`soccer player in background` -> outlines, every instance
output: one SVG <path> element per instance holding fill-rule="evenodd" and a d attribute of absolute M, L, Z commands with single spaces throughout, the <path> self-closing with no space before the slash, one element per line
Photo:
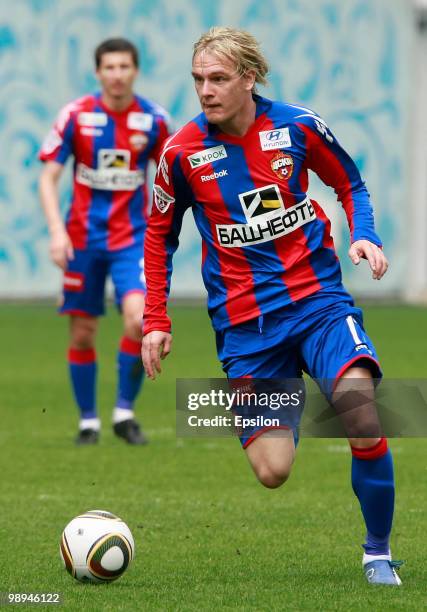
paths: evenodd
<path fill-rule="evenodd" d="M 79 431 L 76 440 L 77 444 L 93 444 L 98 441 L 100 428 L 96 402 L 97 361 L 95 347 L 99 316 L 104 313 L 104 290 L 107 276 L 111 275 L 115 290 L 115 299 L 123 319 L 123 332 L 117 356 L 118 385 L 113 416 L 114 433 L 131 444 L 143 444 L 147 441 L 134 416 L 133 406 L 144 377 L 140 356 L 141 344 L 141 321 L 144 305 L 145 286 L 143 262 L 143 242 L 148 216 L 147 168 L 150 160 L 157 160 L 161 145 L 169 133 L 167 113 L 154 102 L 133 93 L 133 85 L 138 73 L 138 51 L 132 43 L 124 39 L 116 38 L 103 41 L 95 51 L 96 74 L 101 87 L 100 93 L 84 96 L 68 104 L 60 111 L 56 123 L 43 144 L 39 157 L 45 164 L 40 177 L 39 191 L 50 234 L 50 255 L 53 262 L 63 270 L 63 301 L 59 313 L 70 315 L 70 344 L 68 354 L 69 369 L 73 391 L 80 413 Z M 74 157 L 72 199 L 65 223 L 61 217 L 57 185 L 69 155 Z"/>
<path fill-rule="evenodd" d="M 367 258 L 374 279 L 380 280 L 388 266 L 377 235 L 369 195 L 356 167 L 323 120 L 310 109 L 263 98 L 255 93 L 256 83 L 266 84 L 267 64 L 256 41 L 249 33 L 229 28 L 213 28 L 194 45 L 192 73 L 203 112 L 167 140 L 162 151 L 154 187 L 154 203 L 144 244 L 147 287 L 142 356 L 147 375 L 153 379 L 161 371 L 160 360 L 171 352 L 171 326 L 166 307 L 171 271 L 171 258 L 177 246 L 183 214 L 190 206 L 202 239 L 202 274 L 208 293 L 208 308 L 216 334 L 218 354 L 228 378 L 291 379 L 301 377 L 303 370 L 320 382 L 326 397 L 339 398 L 340 390 L 363 387 L 371 399 L 360 412 L 349 439 L 352 455 L 352 485 L 360 504 L 367 532 L 363 558 L 365 577 L 372 583 L 400 585 L 391 556 L 389 543 L 394 506 L 394 483 L 392 457 L 385 438 L 372 432 L 371 418 L 376 416 L 373 388 L 381 373 L 374 347 L 363 327 L 362 314 L 342 284 L 341 272 L 330 231 L 330 222 L 319 204 L 307 196 L 309 168 L 335 190 L 347 216 L 351 235 L 350 259 L 355 265 Z M 270 488 L 280 487 L 288 478 L 295 455 L 296 432 L 272 436 L 265 428 L 255 427 L 242 431 L 241 442 L 259 482 Z"/>

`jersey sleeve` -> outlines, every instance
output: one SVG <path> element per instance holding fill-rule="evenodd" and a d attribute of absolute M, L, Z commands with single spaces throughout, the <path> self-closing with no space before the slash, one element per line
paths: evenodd
<path fill-rule="evenodd" d="M 368 192 L 355 163 L 346 151 L 341 146 L 324 121 L 316 115 L 307 113 L 297 125 L 304 132 L 308 168 L 314 171 L 325 184 L 333 188 L 344 209 L 350 229 L 351 241 L 366 239 L 378 246 L 382 246 L 381 241 L 375 231 L 373 211 Z"/>
<path fill-rule="evenodd" d="M 165 110 L 154 118 L 157 125 L 158 133 L 156 141 L 150 153 L 150 159 L 154 160 L 156 164 L 158 163 L 161 151 L 166 140 L 168 138 L 172 135 L 174 131 L 172 127 L 172 123 L 169 115 Z"/>
<path fill-rule="evenodd" d="M 44 162 L 49 161 L 55 161 L 64 165 L 68 158 L 72 153 L 72 148 L 73 136 L 75 128 L 75 118 L 72 112 L 73 107 L 72 103 L 61 110 L 54 124 L 42 144 L 39 154 L 39 159 Z"/>
<path fill-rule="evenodd" d="M 183 216 L 186 210 L 192 203 L 192 196 L 187 182 L 183 174 L 179 155 L 168 156 L 168 148 L 160 156 L 158 168 L 153 187 L 153 206 L 145 236 L 144 249 L 144 264 L 147 290 L 143 321 L 143 335 L 155 330 L 171 332 L 171 322 L 167 312 L 167 301 L 169 294 L 172 271 L 172 257 L 178 246 Z"/>

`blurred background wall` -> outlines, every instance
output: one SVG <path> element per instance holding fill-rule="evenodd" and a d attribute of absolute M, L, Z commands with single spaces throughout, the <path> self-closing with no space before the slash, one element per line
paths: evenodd
<path fill-rule="evenodd" d="M 177 128 L 199 111 L 190 75 L 191 44 L 211 25 L 229 25 L 247 29 L 260 40 L 271 65 L 270 87 L 260 93 L 312 108 L 320 113 L 357 163 L 367 183 L 375 207 L 377 227 L 391 262 L 391 270 L 380 283 L 371 282 L 366 266 L 355 268 L 346 260 L 349 237 L 344 215 L 331 190 L 313 180 L 311 195 L 323 205 L 333 220 L 333 232 L 342 260 L 346 285 L 357 294 L 422 299 L 427 285 L 427 254 L 426 249 L 427 211 L 425 110 L 427 106 L 426 29 L 422 10 L 423 0 L 183 0 L 16 0 L 12 3 L 0 1 L 0 298 L 51 296 L 59 292 L 60 274 L 48 260 L 48 235 L 37 197 L 37 181 L 40 169 L 36 153 L 59 108 L 70 100 L 98 88 L 93 73 L 93 50 L 102 39 L 118 35 L 130 38 L 141 53 L 141 75 L 136 89 L 169 109 Z M 200 241 L 193 228 L 192 217 L 188 214 L 184 225 L 180 248 L 175 259 L 174 294 L 191 296 L 204 294 L 200 279 Z M 65 211 L 69 194 L 69 177 L 61 183 L 61 201 Z"/>

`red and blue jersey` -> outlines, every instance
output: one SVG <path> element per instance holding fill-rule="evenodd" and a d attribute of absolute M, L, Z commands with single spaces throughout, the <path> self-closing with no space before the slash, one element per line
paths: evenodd
<path fill-rule="evenodd" d="M 161 107 L 142 97 L 135 96 L 130 106 L 122 112 L 116 112 L 103 105 L 100 93 L 80 98 L 67 105 L 60 111 L 57 120 L 42 146 L 39 156 L 42 161 L 56 161 L 64 165 L 70 155 L 74 156 L 73 185 L 72 198 L 66 221 L 67 230 L 74 247 L 78 249 L 95 249 L 114 251 L 142 242 L 149 214 L 149 203 L 146 181 L 148 163 L 150 159 L 157 161 L 162 144 L 170 134 L 167 113 Z"/>
<path fill-rule="evenodd" d="M 346 213 L 352 240 L 366 239 L 381 247 L 381 243 L 375 231 L 373 213 L 368 192 L 355 164 L 320 117 L 308 109 L 255 96 L 257 117 L 244 137 L 231 136 L 221 132 L 217 126 L 208 123 L 203 112 L 165 142 L 160 158 L 154 188 L 154 204 L 145 239 L 145 270 L 147 282 L 147 296 L 144 317 L 144 333 L 155 330 L 170 331 L 170 323 L 166 309 L 172 266 L 172 257 L 177 245 L 184 211 L 191 206 L 202 241 L 202 274 L 208 293 L 208 308 L 215 329 L 220 330 L 260 316 L 311 295 L 326 287 L 343 291 L 340 267 L 330 230 L 330 221 L 319 204 L 308 196 L 308 170 L 314 171 L 325 183 L 333 188 Z"/>

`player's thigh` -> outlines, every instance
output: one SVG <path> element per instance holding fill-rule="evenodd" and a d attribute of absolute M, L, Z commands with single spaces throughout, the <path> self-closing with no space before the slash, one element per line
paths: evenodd
<path fill-rule="evenodd" d="M 230 385 L 235 392 L 246 393 L 246 401 L 236 402 L 233 408 L 236 430 L 243 448 L 247 451 L 249 460 L 257 475 L 268 472 L 285 475 L 290 468 L 298 439 L 298 428 L 304 404 L 303 384 L 297 351 L 293 349 L 289 350 L 281 343 L 277 346 L 272 346 L 260 352 L 226 358 L 223 363 Z M 249 346 L 255 346 L 255 342 L 250 339 L 251 325 L 244 326 L 249 335 Z M 270 447 L 280 449 L 277 460 L 273 462 L 274 451 L 270 453 Z M 247 450 L 251 447 L 259 450 L 254 451 Z"/>
<path fill-rule="evenodd" d="M 105 256 L 102 252 L 95 251 L 79 250 L 74 250 L 74 259 L 69 261 L 67 268 L 63 276 L 63 297 L 62 304 L 58 311 L 62 314 L 67 314 L 78 317 L 96 317 L 105 313 L 104 293 L 106 277 L 108 273 L 108 262 Z"/>
<path fill-rule="evenodd" d="M 110 270 L 111 276 L 115 290 L 115 298 L 117 307 L 123 312 L 124 303 L 126 298 L 128 316 L 134 316 L 138 309 L 143 309 L 143 300 L 146 290 L 143 262 L 142 244 L 110 253 Z M 140 295 L 140 299 L 136 298 L 133 300 L 128 299 L 133 294 Z"/>
<path fill-rule="evenodd" d="M 330 395 L 335 388 L 338 381 L 351 366 L 361 366 L 370 370 L 374 378 L 379 379 L 382 375 L 378 359 L 374 345 L 364 329 L 359 309 L 349 307 L 348 314 L 326 314 L 321 323 L 307 333 L 300 345 L 301 354 L 304 361 L 304 368 L 312 378 L 317 380 L 326 394 Z"/>
<path fill-rule="evenodd" d="M 301 353 L 305 363 L 305 368 L 311 377 L 315 379 L 339 416 L 344 429 L 343 434 L 350 438 L 369 437 L 378 430 L 378 421 L 374 398 L 374 378 L 377 382 L 382 375 L 374 345 L 364 330 L 361 317 L 357 315 L 357 309 L 351 309 L 350 313 L 337 316 L 333 314 L 325 316 L 323 322 L 308 334 L 301 344 Z"/>

